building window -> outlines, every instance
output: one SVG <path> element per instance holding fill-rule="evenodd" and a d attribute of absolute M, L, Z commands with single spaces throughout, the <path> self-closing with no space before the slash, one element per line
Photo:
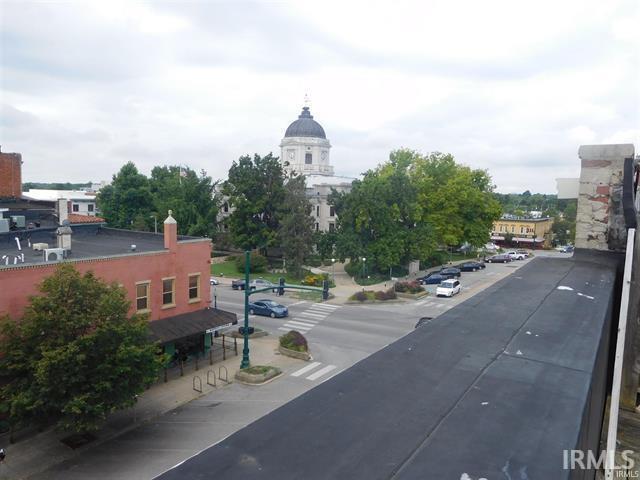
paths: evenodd
<path fill-rule="evenodd" d="M 188 295 L 189 301 L 190 303 L 200 301 L 200 274 L 199 273 L 195 274 L 189 274 Z"/>
<path fill-rule="evenodd" d="M 77 204 L 73 204 L 72 207 L 72 211 L 75 212 L 79 212 L 79 205 Z"/>
<path fill-rule="evenodd" d="M 511 233 L 515 233 L 515 225 L 511 225 Z"/>
<path fill-rule="evenodd" d="M 520 232 L 521 234 L 525 233 L 525 227 L 523 226 L 520 227 Z"/>
<path fill-rule="evenodd" d="M 305 153 L 305 164 L 312 164 L 312 153 Z"/>
<path fill-rule="evenodd" d="M 138 313 L 144 313 L 150 311 L 149 304 L 150 281 L 145 281 L 141 282 L 136 282 L 136 309 Z"/>
<path fill-rule="evenodd" d="M 316 216 L 319 217 L 320 215 L 320 206 L 318 206 L 320 205 L 316 206 Z"/>
<path fill-rule="evenodd" d="M 330 206 L 330 217 L 334 217 L 335 215 L 335 208 L 334 206 Z"/>
<path fill-rule="evenodd" d="M 319 223 L 316 222 L 315 227 L 315 231 L 318 232 L 319 230 Z"/>
<path fill-rule="evenodd" d="M 171 278 L 166 278 L 162 280 L 163 292 L 162 290 L 163 308 L 167 308 L 175 306 L 175 277 Z"/>
<path fill-rule="evenodd" d="M 335 225 L 332 221 L 330 224 L 329 222 L 329 232 L 334 232 L 335 230 Z"/>
<path fill-rule="evenodd" d="M 223 211 L 224 213 L 228 213 L 229 210 L 229 206 L 227 202 L 225 202 L 223 206 Z"/>
<path fill-rule="evenodd" d="M 94 204 L 90 204 L 92 203 L 88 204 L 88 212 L 94 212 Z"/>

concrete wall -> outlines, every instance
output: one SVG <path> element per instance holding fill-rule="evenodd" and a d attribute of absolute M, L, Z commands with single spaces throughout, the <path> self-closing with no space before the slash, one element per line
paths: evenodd
<path fill-rule="evenodd" d="M 0 153 L 0 198 L 20 198 L 22 191 L 21 167 L 22 163 L 21 154 L 17 153 Z"/>
<path fill-rule="evenodd" d="M 210 259 L 211 243 L 207 241 L 187 241 L 178 243 L 175 249 L 149 253 L 72 261 L 75 267 L 81 272 L 93 271 L 96 276 L 108 282 L 116 282 L 124 287 L 132 304 L 130 314 L 135 313 L 136 291 L 136 282 L 149 280 L 151 284 L 151 309 L 149 320 L 156 320 L 205 308 L 209 305 L 210 295 Z M 20 318 L 29 301 L 29 296 L 39 294 L 39 284 L 54 272 L 57 264 L 48 263 L 0 269 L 0 315 L 8 314 L 13 318 Z M 175 277 L 175 307 L 162 309 L 162 278 Z M 188 296 L 188 274 L 200 273 L 200 301 L 190 303 Z"/>
<path fill-rule="evenodd" d="M 581 168 L 576 227 L 576 247 L 600 250 L 612 250 L 617 251 L 624 250 L 626 241 L 626 231 L 622 208 L 622 193 L 623 167 L 625 158 L 634 158 L 634 146 L 630 144 L 618 144 L 614 145 L 581 145 L 578 154 L 581 161 Z"/>

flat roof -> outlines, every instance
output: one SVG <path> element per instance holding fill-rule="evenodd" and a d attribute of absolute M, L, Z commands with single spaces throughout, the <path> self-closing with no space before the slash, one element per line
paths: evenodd
<path fill-rule="evenodd" d="M 205 478 L 246 479 L 309 479 L 342 478 L 369 480 L 373 478 L 414 479 L 513 478 L 568 479 L 572 472 L 563 468 L 563 449 L 597 448 L 605 394 L 607 350 L 620 256 L 612 254 L 602 256 L 578 253 L 571 259 L 537 258 L 504 279 L 334 377 L 157 478 L 165 480 Z"/>
<path fill-rule="evenodd" d="M 164 238 L 162 233 L 158 234 L 109 228 L 102 225 L 87 224 L 83 225 L 72 225 L 71 252 L 67 259 L 72 260 L 113 256 L 117 255 L 141 253 L 164 250 Z M 42 228 L 37 229 L 14 231 L 0 234 L 0 260 L 5 254 L 10 257 L 9 265 L 5 265 L 5 261 L 0 261 L 0 269 L 24 265 L 20 263 L 13 265 L 13 258 L 21 252 L 25 254 L 25 264 L 35 264 L 44 263 L 44 253 L 28 247 L 28 242 L 35 243 L 48 243 L 50 248 L 57 248 L 56 228 Z M 15 237 L 20 238 L 22 251 L 18 250 Z M 178 240 L 192 240 L 196 237 L 179 236 Z M 136 246 L 135 253 L 131 248 L 131 244 Z"/>

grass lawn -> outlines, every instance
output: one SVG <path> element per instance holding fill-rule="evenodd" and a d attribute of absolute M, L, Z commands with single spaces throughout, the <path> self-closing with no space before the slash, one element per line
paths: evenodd
<path fill-rule="evenodd" d="M 244 278 L 244 271 L 240 272 L 236 267 L 235 262 L 230 260 L 222 263 L 212 264 L 211 269 L 211 274 L 216 277 L 223 276 L 227 278 L 238 279 Z M 284 276 L 286 284 L 300 284 L 302 279 L 296 278 L 288 274 L 271 273 L 267 272 L 263 272 L 261 273 L 254 273 L 250 274 L 250 279 L 263 278 L 277 284 L 280 277 Z"/>

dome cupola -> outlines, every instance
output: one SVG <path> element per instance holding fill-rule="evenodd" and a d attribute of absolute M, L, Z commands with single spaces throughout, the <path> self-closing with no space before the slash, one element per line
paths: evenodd
<path fill-rule="evenodd" d="M 313 119 L 308 106 L 304 106 L 297 120 L 290 124 L 285 133 L 285 138 L 290 137 L 309 137 L 326 139 L 325 131 L 319 123 Z"/>

